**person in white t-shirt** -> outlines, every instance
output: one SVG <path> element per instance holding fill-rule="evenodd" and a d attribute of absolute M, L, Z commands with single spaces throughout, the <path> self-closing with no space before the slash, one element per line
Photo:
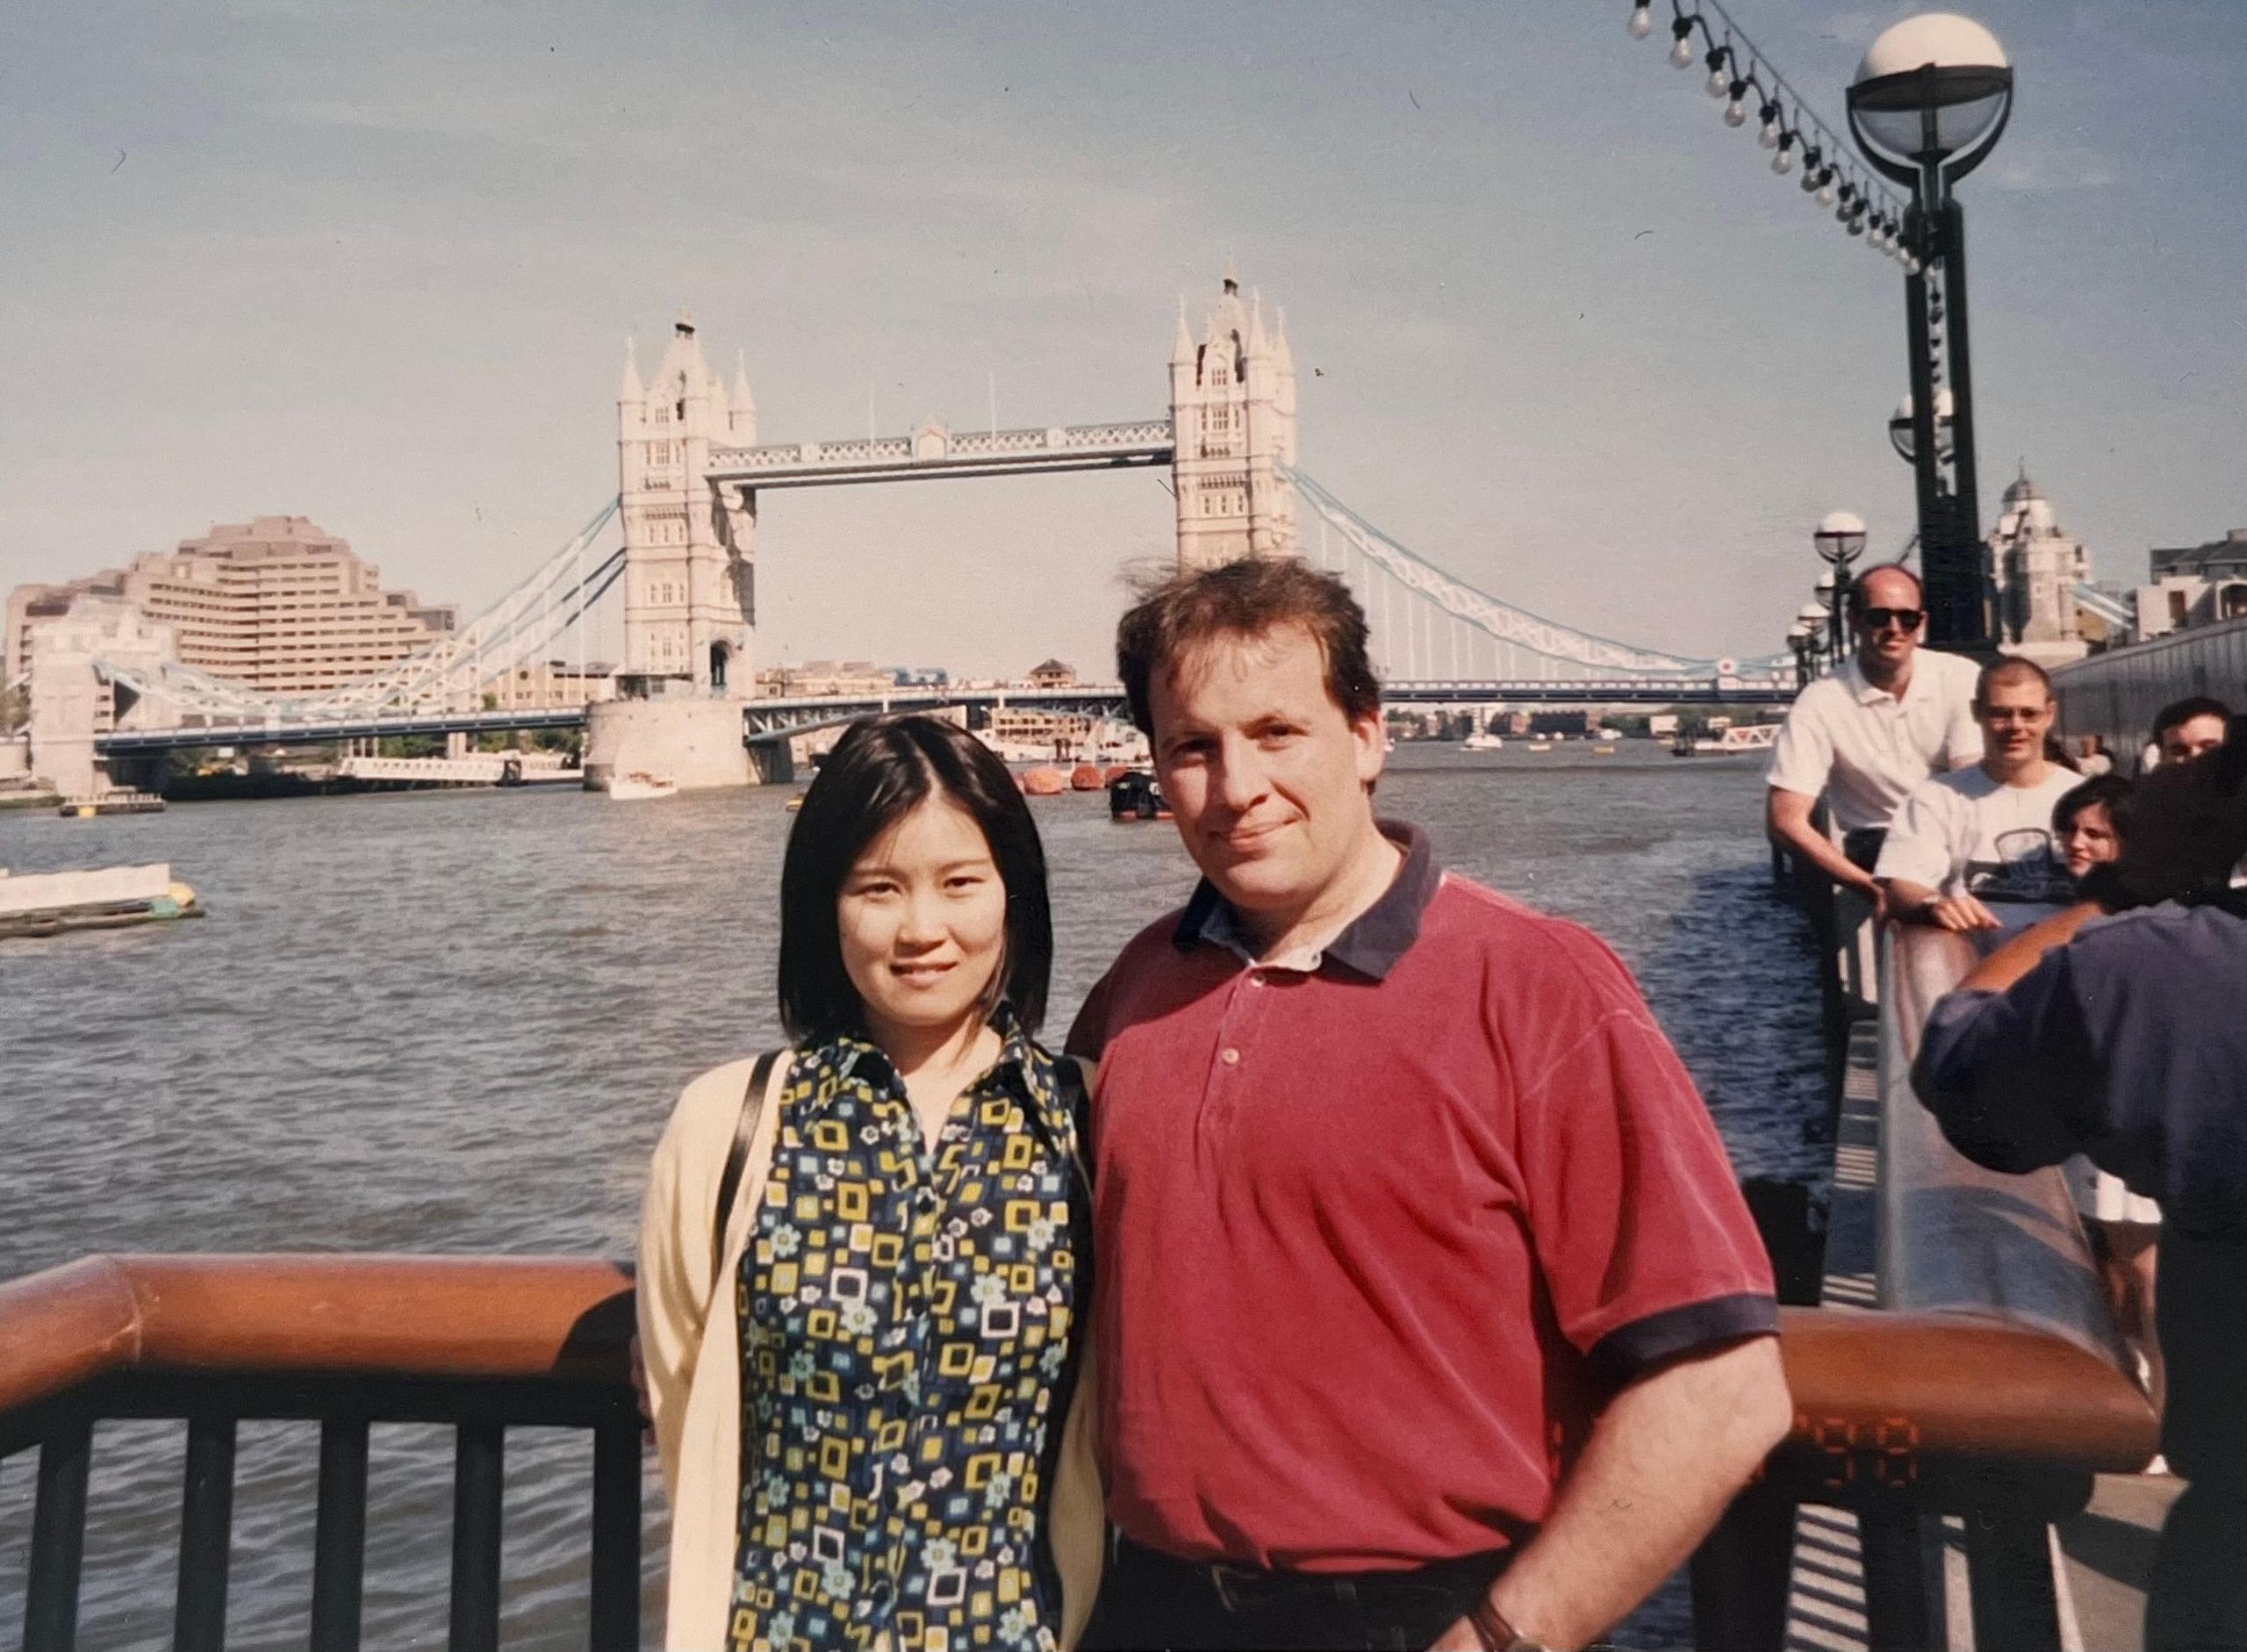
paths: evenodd
<path fill-rule="evenodd" d="M 1924 612 L 1921 582 L 1906 568 L 1886 564 L 1866 571 L 1849 589 L 1849 611 L 1856 643 L 1856 656 L 1799 693 L 1777 738 L 1768 775 L 1766 830 L 1774 844 L 1877 903 L 1881 896 L 1871 873 L 1882 834 L 1907 795 L 1931 774 L 1973 764 L 1982 754 L 1982 737 L 1970 709 L 1978 670 L 1970 659 L 1920 649 Z M 1813 822 L 1813 809 L 1822 794 L 1843 840 L 1838 848 Z"/>
<path fill-rule="evenodd" d="M 2046 742 L 2057 712 L 2049 676 L 2031 660 L 2009 657 L 1983 670 L 1971 706 L 1984 740 L 1984 755 L 1974 767 L 1930 778 L 1913 790 L 1898 812 L 1874 868 L 1890 915 L 1960 931 L 1999 929 L 2002 923 L 1968 887 L 1969 870 L 2028 858 L 2051 865 L 2050 835 L 2056 803 L 2082 781 L 2079 774 L 2046 758 Z"/>

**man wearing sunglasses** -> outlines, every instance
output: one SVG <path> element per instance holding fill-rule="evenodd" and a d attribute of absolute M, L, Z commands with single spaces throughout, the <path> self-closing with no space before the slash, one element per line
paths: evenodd
<path fill-rule="evenodd" d="M 1963 657 L 1920 650 L 1924 606 L 1920 579 L 1899 565 L 1869 569 L 1849 589 L 1848 609 L 1856 643 L 1856 656 L 1798 694 L 1775 743 L 1768 779 L 1766 825 L 1771 841 L 1882 909 L 1882 894 L 1871 873 L 1886 830 L 1907 795 L 1932 774 L 1973 765 L 1982 755 L 1982 735 L 1971 709 L 1978 671 Z M 1822 794 L 1843 839 L 1838 847 L 1811 822 L 1814 806 Z"/>

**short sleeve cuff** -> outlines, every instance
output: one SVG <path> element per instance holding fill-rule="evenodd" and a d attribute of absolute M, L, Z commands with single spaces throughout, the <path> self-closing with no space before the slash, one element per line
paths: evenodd
<path fill-rule="evenodd" d="M 1590 1350 L 1586 1360 L 1593 1375 L 1612 1387 L 1619 1389 L 1654 1367 L 1682 1354 L 1755 1336 L 1777 1333 L 1778 1327 L 1777 1306 L 1774 1296 L 1755 1291 L 1715 1297 L 1658 1311 L 1608 1332 Z"/>
<path fill-rule="evenodd" d="M 1920 839 L 1899 837 L 1892 830 L 1883 846 L 1872 875 L 1880 880 L 1905 880 L 1940 890 L 1948 881 L 1952 869 L 1949 858 Z"/>

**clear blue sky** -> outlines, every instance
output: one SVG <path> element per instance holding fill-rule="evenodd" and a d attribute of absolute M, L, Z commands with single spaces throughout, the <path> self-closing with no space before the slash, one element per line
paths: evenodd
<path fill-rule="evenodd" d="M 615 486 L 613 392 L 628 332 L 648 363 L 684 302 L 725 371 L 745 351 L 766 440 L 830 437 L 933 417 L 980 424 L 994 376 L 1001 421 L 1045 424 L 1159 413 L 1176 294 L 1201 301 L 1228 255 L 1288 319 L 1302 372 L 1303 463 L 1352 506 L 1442 567 L 1559 620 L 1696 654 L 1770 649 L 1807 590 L 1816 515 L 1853 506 L 1892 549 L 1909 532 L 1910 483 L 1883 429 L 1904 383 L 1901 275 L 1817 212 L 1662 49 L 1626 37 L 1626 3 L 971 4 L 363 6 L 312 0 L 79 1 L 0 20 L 0 583 L 76 574 L 252 514 L 307 514 L 427 597 L 480 608 L 565 538 Z M 2194 542 L 2247 521 L 2247 171 L 2239 165 L 2236 88 L 2247 77 L 2247 5 L 1991 0 L 1978 9 L 2019 65 L 2020 104 L 2000 150 L 1968 184 L 1985 499 L 1990 508 L 2021 455 L 2108 577 L 2142 578 L 2148 545 Z M 768 499 L 759 543 L 764 659 L 841 655 L 1016 671 L 1046 652 L 1101 663 L 1124 558 L 1167 551 L 1168 496 L 1145 473 L 794 493 Z M 1830 119 L 1866 40 L 1906 9 L 1740 0 L 1735 15 Z"/>

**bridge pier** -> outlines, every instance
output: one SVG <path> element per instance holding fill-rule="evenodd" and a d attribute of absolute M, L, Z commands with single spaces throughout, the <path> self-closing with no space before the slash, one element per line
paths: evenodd
<path fill-rule="evenodd" d="M 766 779 L 743 743 L 743 701 L 682 697 L 603 701 L 589 707 L 584 765 L 586 789 L 607 791 L 613 779 L 637 773 L 671 781 L 686 790 L 758 785 Z"/>
<path fill-rule="evenodd" d="M 785 738 L 750 744 L 746 749 L 758 784 L 777 785 L 793 784 L 796 779 L 793 742 Z"/>

